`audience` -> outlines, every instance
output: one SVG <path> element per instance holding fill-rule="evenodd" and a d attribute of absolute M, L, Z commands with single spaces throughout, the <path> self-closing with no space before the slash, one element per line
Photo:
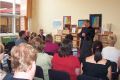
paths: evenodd
<path fill-rule="evenodd" d="M 28 41 L 25 40 L 26 34 L 26 32 L 24 31 L 20 31 L 19 34 L 19 40 L 18 38 L 15 42 L 15 45 L 19 45 L 21 43 L 26 43 Z"/>
<path fill-rule="evenodd" d="M 44 43 L 43 45 L 43 40 L 41 38 L 37 37 L 36 37 L 31 40 L 32 42 L 31 43 L 34 47 L 35 48 L 40 52 L 37 54 L 37 59 L 36 64 L 41 67 L 42 67 L 44 74 L 44 80 L 49 80 L 48 71 L 49 68 L 50 70 L 51 66 L 51 62 L 52 56 L 47 55 L 49 54 L 44 53 L 43 49 Z M 36 78 L 34 79 L 36 80 Z"/>
<path fill-rule="evenodd" d="M 53 38 L 51 34 L 47 34 L 45 40 L 45 42 L 44 51 L 50 55 L 54 55 L 53 54 L 58 52 L 59 47 L 58 44 L 54 43 L 53 42 Z"/>
<path fill-rule="evenodd" d="M 73 80 L 77 80 L 77 75 L 81 74 L 80 73 L 80 63 L 77 57 L 73 56 L 72 53 L 72 44 L 70 40 L 66 39 L 65 38 L 61 44 L 60 49 L 58 53 L 59 54 L 54 54 L 52 61 L 52 67 L 53 69 L 67 72 L 70 76 L 70 79 Z"/>
<path fill-rule="evenodd" d="M 40 29 L 39 31 L 39 35 L 38 35 L 44 42 L 45 40 L 45 36 L 43 35 L 44 33 L 43 29 Z"/>
<path fill-rule="evenodd" d="M 99 78 L 103 80 L 111 80 L 111 66 L 110 61 L 102 58 L 102 54 L 101 53 L 103 46 L 101 42 L 100 41 L 96 41 L 93 43 L 92 50 L 92 55 L 88 57 L 87 56 L 81 65 L 81 74 L 87 76 L 97 78 Z M 83 80 L 82 78 L 81 80 Z"/>
<path fill-rule="evenodd" d="M 36 68 L 36 66 L 35 62 L 37 57 L 37 52 L 38 54 L 37 50 L 36 50 L 30 45 L 26 43 L 21 43 L 20 45 L 16 46 L 13 47 L 11 51 L 11 63 L 14 74 L 13 76 L 13 80 L 33 80 Z"/>
<path fill-rule="evenodd" d="M 102 52 L 103 58 L 110 60 L 110 61 L 118 63 L 119 60 L 118 60 L 120 56 L 120 50 L 119 50 L 114 46 L 117 40 L 117 38 L 115 34 L 110 34 L 108 37 L 109 46 L 108 46 L 104 48 L 103 48 Z"/>

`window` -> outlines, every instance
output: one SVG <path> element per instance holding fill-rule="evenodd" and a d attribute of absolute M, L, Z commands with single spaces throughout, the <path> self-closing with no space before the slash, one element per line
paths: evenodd
<path fill-rule="evenodd" d="M 21 5 L 24 5 L 22 4 L 24 1 L 28 1 L 26 0 L 0 0 L 0 34 L 3 33 L 15 33 L 20 31 L 21 29 L 21 21 L 22 23 L 24 19 L 22 19 L 24 16 L 20 14 L 25 12 L 21 11 Z M 26 5 L 28 4 L 23 4 Z"/>

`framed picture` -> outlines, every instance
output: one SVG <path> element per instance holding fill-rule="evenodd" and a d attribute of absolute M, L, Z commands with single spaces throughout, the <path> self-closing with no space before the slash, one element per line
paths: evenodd
<path fill-rule="evenodd" d="M 63 29 L 67 29 L 66 28 L 70 30 L 71 22 L 71 16 L 63 16 Z"/>
<path fill-rule="evenodd" d="M 71 33 L 76 33 L 77 29 L 77 25 L 71 25 Z"/>
<path fill-rule="evenodd" d="M 102 26 L 102 14 L 90 14 L 90 25 L 91 27 L 98 28 Z"/>
<path fill-rule="evenodd" d="M 84 23 L 87 19 L 83 20 L 78 20 L 78 27 L 85 27 Z"/>

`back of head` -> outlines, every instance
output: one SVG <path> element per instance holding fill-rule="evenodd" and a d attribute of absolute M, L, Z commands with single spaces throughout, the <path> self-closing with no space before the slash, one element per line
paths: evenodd
<path fill-rule="evenodd" d="M 53 40 L 53 38 L 51 34 L 47 34 L 45 38 L 45 41 L 48 42 L 52 42 Z"/>
<path fill-rule="evenodd" d="M 16 46 L 13 47 L 11 51 L 11 63 L 13 70 L 17 71 L 16 70 L 21 72 L 25 72 L 29 69 L 27 68 L 30 68 L 32 64 L 32 62 L 36 61 L 37 55 L 37 51 L 30 45 L 26 43 L 21 43 L 20 45 Z"/>
<path fill-rule="evenodd" d="M 0 45 L 0 54 L 4 52 L 4 46 L 1 42 Z"/>
<path fill-rule="evenodd" d="M 67 56 L 72 55 L 72 44 L 70 40 L 68 39 L 64 39 L 61 44 L 60 47 L 59 51 L 59 55 L 60 57 L 64 57 Z"/>
<path fill-rule="evenodd" d="M 34 32 L 33 31 L 30 35 L 30 40 L 31 40 L 38 35 Z"/>
<path fill-rule="evenodd" d="M 70 40 L 73 41 L 73 36 L 70 34 L 69 34 L 65 36 L 65 38 Z"/>
<path fill-rule="evenodd" d="M 114 46 L 117 41 L 117 38 L 115 34 L 109 34 L 108 37 L 108 41 L 110 45 L 110 46 Z"/>
<path fill-rule="evenodd" d="M 101 54 L 103 47 L 102 42 L 100 41 L 94 41 L 93 44 L 92 48 L 93 54 L 95 55 L 94 58 L 95 62 L 96 60 L 96 63 L 102 59 L 102 54 Z"/>
<path fill-rule="evenodd" d="M 26 32 L 24 31 L 20 31 L 19 33 L 19 37 L 23 37 L 21 36 L 25 35 Z"/>
<path fill-rule="evenodd" d="M 30 44 L 40 52 L 44 51 L 43 50 L 44 45 L 43 40 L 39 37 L 37 37 L 39 36 L 35 37 L 31 40 Z"/>

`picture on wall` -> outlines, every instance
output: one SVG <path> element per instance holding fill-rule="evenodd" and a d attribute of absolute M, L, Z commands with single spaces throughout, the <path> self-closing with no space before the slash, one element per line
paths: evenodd
<path fill-rule="evenodd" d="M 63 16 L 63 29 L 67 29 L 66 28 L 70 30 L 71 22 L 71 16 Z"/>
<path fill-rule="evenodd" d="M 102 26 L 102 14 L 90 14 L 90 26 L 93 27 L 98 28 Z"/>
<path fill-rule="evenodd" d="M 84 22 L 88 19 L 84 20 L 78 20 L 78 27 L 85 27 Z"/>
<path fill-rule="evenodd" d="M 71 25 L 71 33 L 76 33 L 77 29 L 77 25 Z"/>

